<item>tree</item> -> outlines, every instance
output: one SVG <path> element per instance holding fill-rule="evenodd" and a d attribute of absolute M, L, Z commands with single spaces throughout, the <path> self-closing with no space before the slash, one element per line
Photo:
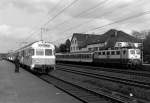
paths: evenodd
<path fill-rule="evenodd" d="M 55 45 L 55 51 L 56 53 L 60 52 L 60 51 L 59 47 Z"/>
<path fill-rule="evenodd" d="M 146 38 L 146 34 L 147 36 L 149 32 L 148 30 L 144 30 L 142 31 L 138 32 L 140 31 L 132 31 L 132 36 L 134 36 L 136 38 L 141 39 L 145 39 Z"/>
<path fill-rule="evenodd" d="M 65 43 L 66 47 L 66 52 L 70 52 L 70 50 L 71 42 L 68 38 Z"/>
<path fill-rule="evenodd" d="M 150 31 L 147 36 L 146 37 L 146 38 L 143 42 L 143 46 L 144 54 L 146 55 L 150 55 Z"/>
<path fill-rule="evenodd" d="M 59 52 L 65 52 L 63 53 L 67 52 L 70 52 L 70 47 L 71 43 L 69 39 L 68 38 L 65 42 L 65 43 L 60 44 L 59 48 Z"/>
<path fill-rule="evenodd" d="M 66 52 L 66 45 L 64 44 L 60 44 L 59 49 L 60 52 Z"/>

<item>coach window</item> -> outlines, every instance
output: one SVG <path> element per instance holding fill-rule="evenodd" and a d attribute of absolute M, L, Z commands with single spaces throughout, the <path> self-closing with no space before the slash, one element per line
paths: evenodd
<path fill-rule="evenodd" d="M 34 55 L 34 49 L 30 49 L 29 51 L 29 55 L 32 56 Z"/>
<path fill-rule="evenodd" d="M 107 55 L 110 55 L 110 51 L 107 51 Z"/>
<path fill-rule="evenodd" d="M 101 52 L 97 53 L 100 55 L 101 55 Z"/>
<path fill-rule="evenodd" d="M 105 51 L 101 52 L 104 54 L 102 55 L 105 55 Z"/>
<path fill-rule="evenodd" d="M 43 56 L 44 54 L 44 50 L 42 49 L 36 49 L 36 55 Z"/>
<path fill-rule="evenodd" d="M 120 51 L 116 51 L 116 54 L 119 55 L 120 55 Z"/>
<path fill-rule="evenodd" d="M 52 50 L 50 49 L 45 49 L 45 55 L 47 56 L 52 55 Z"/>

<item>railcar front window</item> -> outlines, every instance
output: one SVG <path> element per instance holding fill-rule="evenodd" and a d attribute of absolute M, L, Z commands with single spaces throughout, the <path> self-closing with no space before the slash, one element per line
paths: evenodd
<path fill-rule="evenodd" d="M 52 50 L 50 49 L 45 49 L 45 55 L 48 56 L 52 55 Z"/>
<path fill-rule="evenodd" d="M 138 48 L 136 51 L 137 54 L 141 54 L 140 50 Z"/>
<path fill-rule="evenodd" d="M 135 54 L 135 50 L 130 50 L 131 55 L 132 54 Z"/>
<path fill-rule="evenodd" d="M 45 55 L 44 54 L 44 50 L 42 49 L 36 49 L 36 55 L 41 56 Z"/>

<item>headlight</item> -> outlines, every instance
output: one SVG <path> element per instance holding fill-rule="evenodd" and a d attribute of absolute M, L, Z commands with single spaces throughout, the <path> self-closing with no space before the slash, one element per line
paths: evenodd
<path fill-rule="evenodd" d="M 31 66 L 31 68 L 32 70 L 35 66 L 33 63 Z"/>

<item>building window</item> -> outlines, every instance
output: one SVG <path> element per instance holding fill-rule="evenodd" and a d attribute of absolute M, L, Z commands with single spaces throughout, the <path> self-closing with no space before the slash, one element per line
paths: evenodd
<path fill-rule="evenodd" d="M 76 41 L 75 39 L 75 43 L 76 45 Z"/>
<path fill-rule="evenodd" d="M 111 51 L 111 54 L 114 55 L 115 55 L 115 51 Z"/>

